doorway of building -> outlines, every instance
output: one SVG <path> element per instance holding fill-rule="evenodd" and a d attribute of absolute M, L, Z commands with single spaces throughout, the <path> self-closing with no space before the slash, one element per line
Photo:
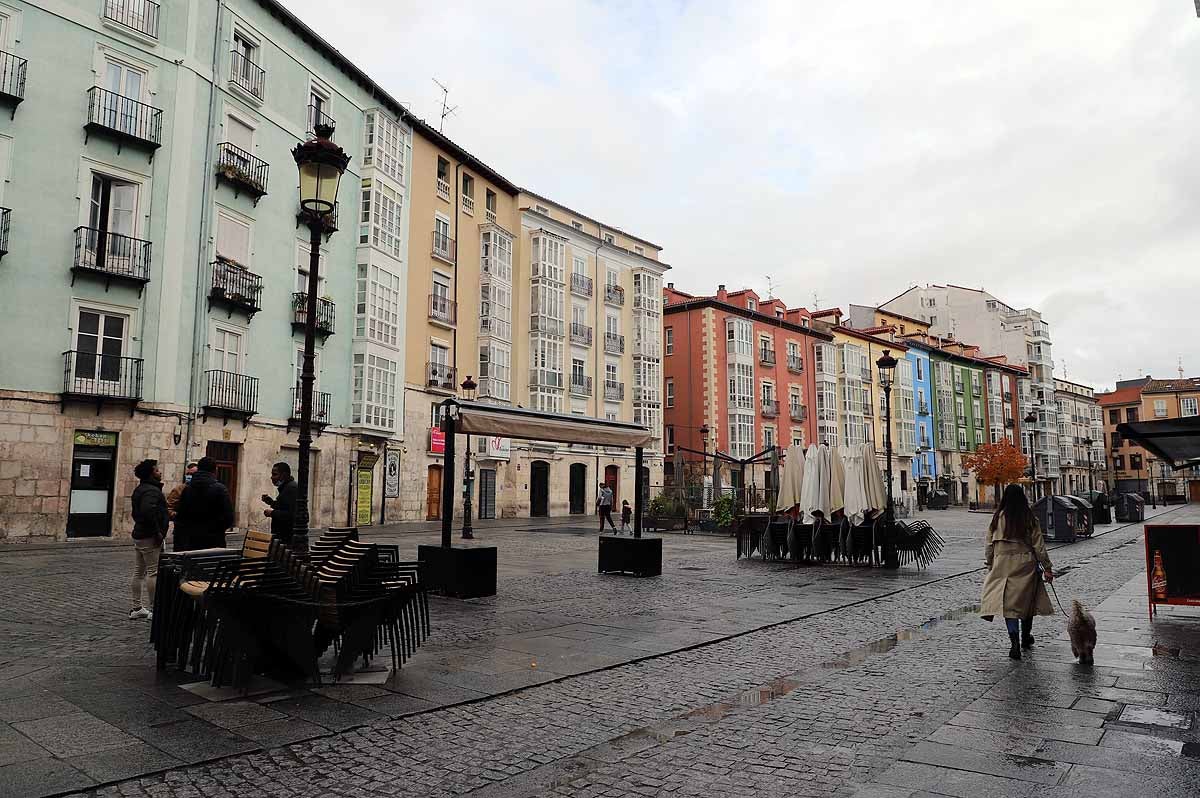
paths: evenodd
<path fill-rule="evenodd" d="M 569 513 L 574 514 L 584 514 L 586 510 L 586 494 L 587 466 L 582 463 L 572 463 L 569 469 Z"/>
<path fill-rule="evenodd" d="M 427 520 L 440 520 L 441 512 L 442 478 L 442 465 L 429 465 L 427 473 Z"/>
<path fill-rule="evenodd" d="M 620 507 L 619 488 L 619 466 L 615 465 L 609 465 L 605 467 L 604 476 L 604 482 L 609 487 L 613 494 L 613 509 Z"/>
<path fill-rule="evenodd" d="M 650 499 L 650 468 L 643 466 L 642 471 L 642 500 L 644 508 L 648 508 Z"/>
<path fill-rule="evenodd" d="M 101 432 L 81 432 L 75 434 L 67 525 L 68 538 L 106 536 L 111 535 L 111 530 L 117 433 Z"/>
<path fill-rule="evenodd" d="M 225 485 L 230 495 L 231 501 L 236 512 L 238 505 L 237 501 L 238 467 L 241 444 L 212 441 L 208 441 L 206 447 L 206 455 L 214 460 L 216 465 L 216 477 L 218 481 Z"/>
<path fill-rule="evenodd" d="M 494 519 L 496 515 L 496 471 L 492 469 L 479 469 L 479 490 L 477 518 L 482 519 Z"/>
<path fill-rule="evenodd" d="M 535 517 L 543 517 L 548 516 L 549 491 L 549 464 L 544 461 L 532 461 L 530 472 L 530 516 Z"/>

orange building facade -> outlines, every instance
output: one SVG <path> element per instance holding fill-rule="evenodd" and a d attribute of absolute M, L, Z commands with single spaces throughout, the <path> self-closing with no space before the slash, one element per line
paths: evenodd
<path fill-rule="evenodd" d="M 832 341 L 832 335 L 813 329 L 810 314 L 806 309 L 789 309 L 778 299 L 763 300 L 752 290 L 727 292 L 723 284 L 713 296 L 697 296 L 678 291 L 671 282 L 664 290 L 663 327 L 664 418 L 667 480 L 674 478 L 672 458 L 676 445 L 699 451 L 721 451 L 745 459 L 771 446 L 805 445 L 816 441 L 814 358 L 814 344 Z M 684 463 L 697 463 L 702 456 L 683 452 Z M 707 440 L 701 435 L 704 428 L 708 429 Z"/>

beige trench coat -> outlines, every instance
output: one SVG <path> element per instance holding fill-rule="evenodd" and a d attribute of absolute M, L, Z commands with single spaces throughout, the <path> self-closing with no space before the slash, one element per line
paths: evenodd
<path fill-rule="evenodd" d="M 1044 570 L 1051 570 L 1051 563 L 1045 548 L 1041 527 L 1035 520 L 1028 544 L 1019 533 L 1006 530 L 1004 519 L 999 518 L 995 528 L 988 526 L 985 555 L 988 571 L 982 591 L 980 615 L 990 621 L 995 616 L 1006 618 L 1030 617 L 1031 607 L 1035 615 L 1053 615 L 1054 611 L 1041 577 L 1038 573 L 1035 563 L 1040 562 Z"/>

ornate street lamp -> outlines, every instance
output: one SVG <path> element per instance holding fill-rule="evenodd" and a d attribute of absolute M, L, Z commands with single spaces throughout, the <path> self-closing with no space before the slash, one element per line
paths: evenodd
<path fill-rule="evenodd" d="M 1089 490 L 1088 501 L 1092 500 L 1092 493 L 1094 492 L 1093 483 L 1094 463 L 1093 459 L 1092 446 L 1094 442 L 1089 436 L 1084 438 L 1083 443 L 1087 449 L 1088 469 L 1088 486 Z"/>
<path fill-rule="evenodd" d="M 301 401 L 297 479 L 297 496 L 292 547 L 304 554 L 308 548 L 309 514 L 308 478 L 312 437 L 313 387 L 315 379 L 314 367 L 321 236 L 327 231 L 328 220 L 336 205 L 339 183 L 351 157 L 331 141 L 334 127 L 324 124 L 316 124 L 313 138 L 296 146 L 292 152 L 299 174 L 300 205 L 310 230 L 310 257 L 304 330 L 304 344 L 300 391 Z"/>
<path fill-rule="evenodd" d="M 1039 416 L 1033 409 L 1023 419 L 1029 429 L 1029 444 L 1031 484 L 1033 495 L 1032 499 L 1036 502 L 1037 496 L 1036 454 L 1035 451 L 1035 433 L 1032 425 L 1037 423 Z"/>
<path fill-rule="evenodd" d="M 474 539 L 472 520 L 472 507 L 473 475 L 471 461 L 471 440 L 469 432 L 466 436 L 466 451 L 464 465 L 464 471 L 463 524 L 461 538 L 466 539 Z M 461 384 L 462 395 L 464 400 L 471 401 L 475 400 L 477 385 L 469 374 Z"/>
<path fill-rule="evenodd" d="M 891 417 L 891 392 L 895 371 L 898 361 L 890 355 L 890 350 L 885 349 L 876 363 L 880 385 L 884 392 L 885 403 L 884 408 L 885 455 L 886 459 L 887 496 L 884 517 L 887 528 L 884 533 L 884 543 L 882 549 L 884 568 L 899 568 L 898 552 L 891 540 L 892 531 L 891 527 L 894 521 L 893 487 Z"/>

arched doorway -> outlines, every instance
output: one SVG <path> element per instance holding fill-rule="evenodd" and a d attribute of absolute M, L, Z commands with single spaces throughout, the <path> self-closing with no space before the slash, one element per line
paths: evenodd
<path fill-rule="evenodd" d="M 543 517 L 548 516 L 549 493 L 549 463 L 542 461 L 532 461 L 530 472 L 530 516 L 535 517 Z"/>
<path fill-rule="evenodd" d="M 587 495 L 587 466 L 582 463 L 572 463 L 569 470 L 569 513 L 574 514 L 582 514 L 586 513 Z"/>
<path fill-rule="evenodd" d="M 613 492 L 613 506 L 614 510 L 620 507 L 619 488 L 620 481 L 619 466 L 615 465 L 605 466 L 604 477 L 604 481 Z"/>
<path fill-rule="evenodd" d="M 442 476 L 442 465 L 429 465 L 427 473 L 427 520 L 434 520 L 440 519 L 441 511 Z"/>

